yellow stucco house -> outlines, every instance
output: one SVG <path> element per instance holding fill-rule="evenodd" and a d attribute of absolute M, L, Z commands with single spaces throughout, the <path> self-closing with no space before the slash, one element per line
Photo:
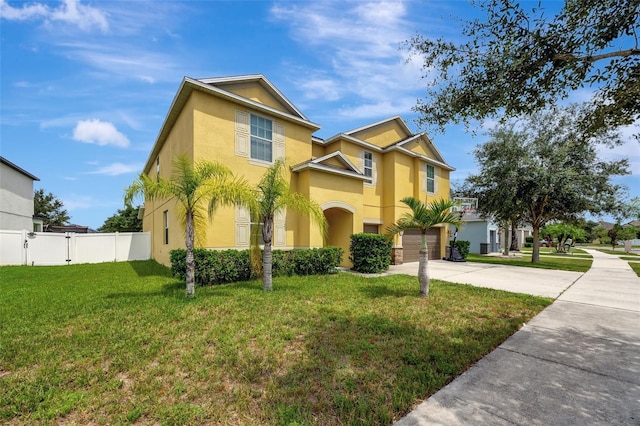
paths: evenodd
<path fill-rule="evenodd" d="M 343 247 L 345 253 L 342 265 L 349 266 L 350 234 L 363 232 L 382 233 L 408 209 L 398 200 L 409 195 L 424 200 L 449 197 L 449 175 L 452 170 L 425 133 L 413 134 L 402 119 L 398 116 L 339 134 L 324 140 L 313 135 L 321 126 L 311 121 L 261 74 L 231 77 L 199 79 L 184 77 L 144 168 L 146 175 L 168 178 L 172 171 L 172 162 L 176 155 L 185 154 L 194 159 L 204 159 L 223 163 L 255 184 L 276 158 L 285 158 L 288 167 L 286 172 L 292 189 L 310 197 L 321 205 L 329 225 L 328 237 L 324 240 L 315 226 L 306 219 L 284 212 L 275 219 L 273 249 L 307 248 L 328 245 Z M 143 212 L 143 229 L 152 233 L 152 257 L 161 263 L 168 264 L 170 250 L 184 247 L 184 232 L 173 200 L 157 201 L 146 200 Z M 249 249 L 251 223 L 249 213 L 241 208 L 220 208 L 208 227 L 204 246 L 211 249 Z M 419 233 L 406 232 L 394 240 L 394 263 L 418 261 Z M 442 258 L 447 242 L 447 226 L 429 230 L 429 259 Z"/>

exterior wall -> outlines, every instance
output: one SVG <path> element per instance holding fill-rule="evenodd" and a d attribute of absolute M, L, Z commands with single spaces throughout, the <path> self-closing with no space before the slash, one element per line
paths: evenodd
<path fill-rule="evenodd" d="M 13 168 L 3 163 L 0 163 L 0 229 L 11 230 L 24 230 L 33 231 L 33 226 L 34 202 L 33 179 L 19 172 Z"/>
<path fill-rule="evenodd" d="M 162 264 L 169 265 L 169 256 L 171 250 L 185 247 L 185 231 L 181 219 L 180 207 L 172 198 L 170 200 L 145 200 L 145 207 L 143 219 L 143 231 L 151 233 L 152 249 L 152 257 Z M 165 142 L 162 146 L 157 157 L 159 161 L 159 176 L 165 179 L 169 179 L 173 171 L 173 161 L 177 155 L 185 154 L 190 158 L 194 159 L 194 100 L 192 96 L 180 113 Z M 168 244 L 164 244 L 164 211 L 168 211 L 169 217 L 169 233 Z M 156 179 L 156 162 L 154 161 L 150 170 L 145 170 L 151 179 Z"/>
<path fill-rule="evenodd" d="M 457 237 L 458 240 L 466 240 L 470 242 L 470 253 L 476 254 L 481 253 L 481 244 L 490 244 L 491 232 L 495 232 L 497 238 L 498 238 L 499 230 L 498 226 L 487 221 L 470 221 L 464 223 L 463 227 L 459 229 Z M 452 236 L 455 229 L 455 227 L 449 227 Z M 491 247 L 488 250 L 493 251 Z M 498 242 L 496 239 L 496 246 Z"/>

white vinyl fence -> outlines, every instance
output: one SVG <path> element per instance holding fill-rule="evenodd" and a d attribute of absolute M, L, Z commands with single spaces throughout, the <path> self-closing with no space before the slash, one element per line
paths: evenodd
<path fill-rule="evenodd" d="M 67 233 L 53 233 L 18 231 L 0 230 L 0 265 L 56 265 L 141 260 L 148 260 L 151 256 L 151 246 L 150 233 L 146 232 L 132 233 L 97 233 L 89 234 Z"/>

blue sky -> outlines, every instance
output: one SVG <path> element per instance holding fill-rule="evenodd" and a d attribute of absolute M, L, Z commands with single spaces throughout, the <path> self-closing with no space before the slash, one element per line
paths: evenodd
<path fill-rule="evenodd" d="M 0 0 L 1 25 L 0 154 L 41 179 L 34 186 L 54 193 L 68 209 L 72 223 L 97 228 L 122 206 L 123 190 L 142 169 L 183 76 L 199 78 L 262 73 L 314 122 L 323 126 L 316 135 L 323 138 L 400 114 L 414 131 L 418 131 L 411 108 L 425 92 L 420 60 L 410 61 L 401 44 L 417 32 L 429 36 L 459 37 L 462 19 L 467 19 L 473 10 L 466 1 L 407 1 L 403 2 L 327 1 L 154 1 L 42 1 L 24 2 Z M 474 138 L 462 127 L 449 126 L 445 134 L 429 133 L 448 163 L 456 168 L 451 179 L 462 180 L 477 168 L 471 153 L 475 145 L 487 139 L 481 130 Z M 640 197 L 640 148 L 631 138 L 632 129 L 622 129 L 629 142 L 614 151 L 602 151 L 607 158 L 629 157 L 635 175 L 614 179 L 629 186 L 631 195 Z M 589 99 L 590 88 L 573 93 L 572 99 Z"/>

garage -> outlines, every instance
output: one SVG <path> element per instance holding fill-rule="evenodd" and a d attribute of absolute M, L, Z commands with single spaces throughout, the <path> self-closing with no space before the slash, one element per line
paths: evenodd
<path fill-rule="evenodd" d="M 421 241 L 421 234 L 419 230 L 405 230 L 402 238 L 403 252 L 403 262 L 414 262 L 419 260 L 419 253 Z M 440 236 L 441 228 L 430 228 L 426 233 L 428 253 L 428 259 L 441 259 L 442 255 L 440 249 Z"/>

